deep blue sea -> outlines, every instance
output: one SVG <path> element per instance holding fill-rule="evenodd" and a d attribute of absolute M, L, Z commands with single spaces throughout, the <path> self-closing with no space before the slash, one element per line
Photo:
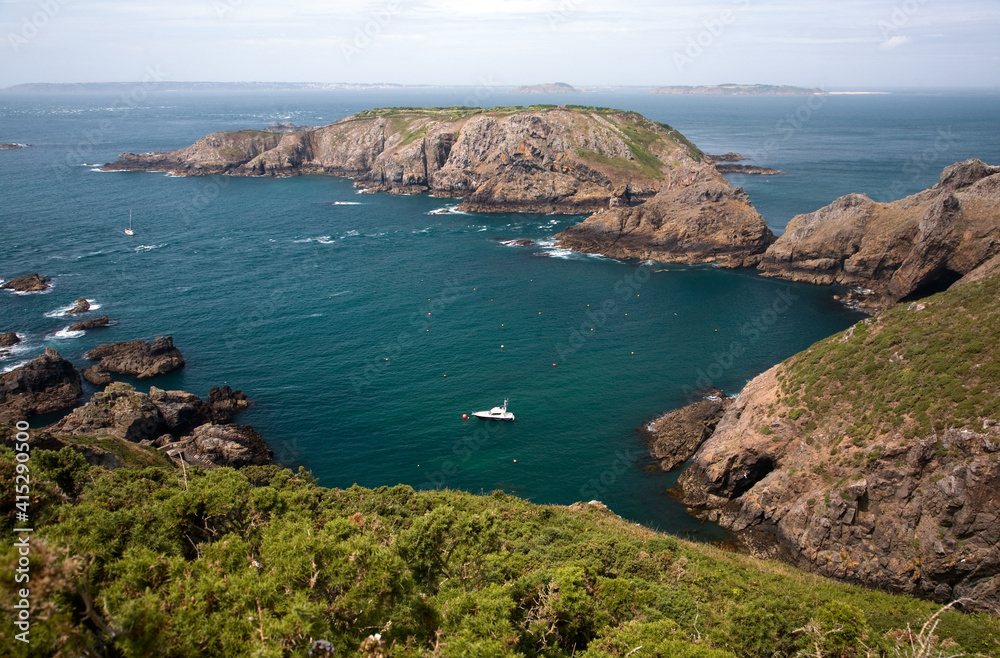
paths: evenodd
<path fill-rule="evenodd" d="M 608 260 L 556 250 L 551 236 L 580 218 L 521 214 L 435 214 L 458 200 L 358 194 L 349 180 L 326 177 L 285 179 L 175 178 L 153 173 L 101 173 L 94 168 L 124 153 L 180 148 L 214 130 L 262 128 L 276 120 L 317 126 L 370 107 L 468 104 L 469 90 L 268 93 L 152 93 L 131 104 L 115 94 L 0 94 L 0 142 L 30 143 L 34 147 L 0 153 L 0 280 L 35 271 L 55 278 L 52 290 L 37 295 L 0 294 L 0 331 L 18 330 L 27 340 L 0 368 L 9 370 L 50 346 L 83 367 L 83 353 L 100 343 L 172 335 L 188 361 L 185 369 L 151 383 L 204 395 L 214 384 L 243 389 L 257 404 L 238 421 L 255 425 L 287 467 L 306 466 L 326 486 L 409 484 L 417 488 L 448 487 L 477 492 L 501 489 L 542 504 L 600 499 L 622 516 L 647 525 L 700 538 L 718 538 L 718 530 L 691 519 L 665 493 L 675 477 L 647 473 L 644 443 L 636 428 L 687 400 L 691 390 L 711 383 L 734 395 L 751 377 L 861 317 L 833 301 L 834 289 L 762 279 L 753 272 Z M 777 233 L 795 214 L 813 211 L 845 193 L 862 192 L 883 201 L 926 189 L 947 164 L 973 157 L 1000 164 L 1000 104 L 996 95 L 829 96 L 822 99 L 656 96 L 636 92 L 565 97 L 527 97 L 488 92 L 474 100 L 490 105 L 566 102 L 631 109 L 678 128 L 707 152 L 739 151 L 757 163 L 788 172 L 774 178 L 734 176 Z M 72 321 L 58 312 L 84 296 L 117 322 L 110 328 L 73 336 L 63 331 Z M 462 419 L 462 414 L 493 407 L 506 398 L 518 420 L 500 425 Z M 500 242 L 528 237 L 538 244 L 520 249 Z M 136 236 L 122 234 L 131 209 Z"/>

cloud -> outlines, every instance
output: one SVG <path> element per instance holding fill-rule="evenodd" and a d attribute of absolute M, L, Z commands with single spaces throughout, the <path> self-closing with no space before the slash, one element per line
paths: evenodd
<path fill-rule="evenodd" d="M 891 50 L 908 44 L 912 42 L 911 37 L 899 36 L 893 36 L 879 45 L 879 49 L 885 51 Z"/>

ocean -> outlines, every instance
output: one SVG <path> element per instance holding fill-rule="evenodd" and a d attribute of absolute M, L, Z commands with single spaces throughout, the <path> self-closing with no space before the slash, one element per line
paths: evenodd
<path fill-rule="evenodd" d="M 54 278 L 53 289 L 38 295 L 0 294 L 0 331 L 18 330 L 26 339 L 0 366 L 8 370 L 52 346 L 82 367 L 84 352 L 102 343 L 171 335 L 188 362 L 182 371 L 137 385 L 205 393 L 223 383 L 245 391 L 256 404 L 237 421 L 257 427 L 285 466 L 309 468 L 322 485 L 451 487 L 479 493 L 501 489 L 535 502 L 563 504 L 597 499 L 634 522 L 698 539 L 719 539 L 720 529 L 691 518 L 666 494 L 677 474 L 648 473 L 641 427 L 710 384 L 732 395 L 763 370 L 863 317 L 833 300 L 836 289 L 765 279 L 751 271 L 619 261 L 558 250 L 552 237 L 581 217 L 454 212 L 458 199 L 358 193 L 350 181 L 336 178 L 176 178 L 157 173 L 104 173 L 95 169 L 122 153 L 182 148 L 213 130 L 263 128 L 275 120 L 319 126 L 368 107 L 574 103 L 634 110 L 676 127 L 709 154 L 735 151 L 787 174 L 769 177 L 732 175 L 778 234 L 797 213 L 810 212 L 851 191 L 888 201 L 933 185 L 945 165 L 972 157 L 1000 164 L 1000 107 L 996 95 L 902 94 L 887 96 L 756 97 L 655 96 L 635 91 L 567 96 L 516 96 L 494 91 L 393 89 L 281 93 L 0 94 L 0 142 L 32 143 L 32 148 L 0 152 L 0 280 L 35 271 Z M 63 311 L 81 296 L 116 322 L 112 327 L 73 335 Z M 492 424 L 462 417 L 506 400 L 517 421 Z M 536 242 L 527 248 L 503 244 L 522 237 Z M 131 210 L 135 236 L 123 235 Z"/>

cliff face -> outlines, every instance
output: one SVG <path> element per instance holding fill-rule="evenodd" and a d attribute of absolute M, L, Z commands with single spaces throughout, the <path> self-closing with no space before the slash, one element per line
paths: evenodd
<path fill-rule="evenodd" d="M 742 536 L 753 547 L 824 575 L 945 601 L 968 597 L 967 607 L 995 608 L 1000 602 L 1000 405 L 1000 369 L 997 348 L 1000 343 L 1000 276 L 994 275 L 960 285 L 918 303 L 902 304 L 818 344 L 755 378 L 731 405 L 678 482 L 684 503 Z"/>
<path fill-rule="evenodd" d="M 634 113 L 595 109 L 503 108 L 485 111 L 471 108 L 399 109 L 366 111 L 318 129 L 284 134 L 260 131 L 214 133 L 181 150 L 165 153 L 125 154 L 104 169 L 169 171 L 179 175 L 217 174 L 286 176 L 310 173 L 324 173 L 355 178 L 357 185 L 376 192 L 415 193 L 430 191 L 437 195 L 464 197 L 466 210 L 588 213 L 607 206 L 617 190 L 627 188 L 636 200 L 653 196 L 668 173 L 684 174 L 701 169 L 700 153 L 673 130 Z"/>
<path fill-rule="evenodd" d="M 874 294 L 864 303 L 872 309 L 885 308 L 901 300 L 944 289 L 1000 252 L 1000 167 L 991 167 L 976 159 L 946 167 L 937 185 L 925 191 L 892 203 L 876 203 L 864 195 L 854 194 L 843 197 L 823 209 L 793 218 L 785 232 L 764 254 L 759 267 L 765 275 L 821 284 L 842 284 L 870 289 Z"/>
<path fill-rule="evenodd" d="M 635 258 L 684 263 L 712 262 L 729 267 L 755 266 L 775 238 L 742 189 L 734 189 L 715 171 L 706 168 L 670 177 L 652 199 L 639 206 L 620 205 L 602 211 L 557 235 L 560 246 L 578 251 L 603 254 L 617 258 Z"/>

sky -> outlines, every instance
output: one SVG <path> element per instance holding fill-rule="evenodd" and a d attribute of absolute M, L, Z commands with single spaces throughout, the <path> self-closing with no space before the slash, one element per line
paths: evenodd
<path fill-rule="evenodd" d="M 330 82 L 497 86 L 562 81 L 578 86 L 719 84 L 728 82 L 796 85 L 828 89 L 1000 87 L 1000 0 L 711 0 L 707 1 L 599 0 L 0 0 L 0 87 L 33 82 L 100 82 L 136 80 Z"/>

